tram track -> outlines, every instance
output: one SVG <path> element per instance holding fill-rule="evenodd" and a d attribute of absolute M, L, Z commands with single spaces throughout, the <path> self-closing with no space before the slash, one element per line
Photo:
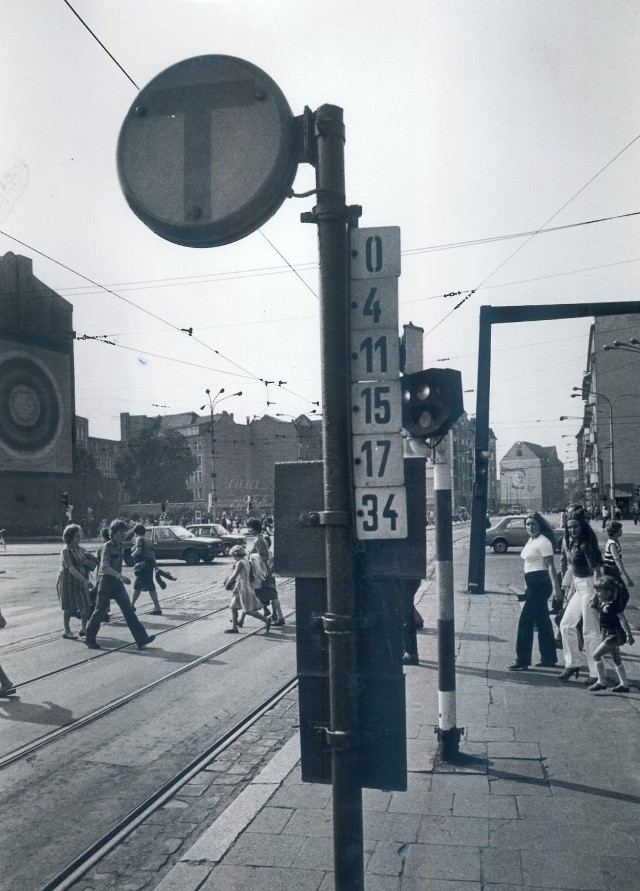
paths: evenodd
<path fill-rule="evenodd" d="M 39 891 L 63 891 L 70 888 L 96 864 L 119 845 L 155 812 L 173 798 L 183 786 L 190 782 L 230 746 L 234 743 L 283 698 L 297 687 L 297 677 L 290 679 L 215 741 L 183 768 L 115 824 L 39 889 Z"/>
<path fill-rule="evenodd" d="M 261 625 L 252 630 L 246 632 L 221 646 L 138 688 L 70 722 L 47 733 L 28 743 L 0 756 L 0 770 L 29 757 L 46 746 L 108 715 L 159 686 L 240 645 L 263 630 Z M 22 688 L 27 685 L 53 677 L 63 672 L 86 665 L 88 659 L 84 659 L 15 686 Z M 225 606 L 157 633 L 156 637 L 167 634 L 211 616 L 227 611 L 229 607 Z M 89 657 L 91 662 L 114 653 L 134 647 L 134 642 L 128 642 L 119 646 L 110 648 Z M 295 609 L 284 613 L 288 619 L 294 614 Z M 289 580 L 282 579 L 282 587 Z"/>
<path fill-rule="evenodd" d="M 23 653 L 33 648 L 58 641 L 60 637 L 60 631 L 56 630 L 20 640 L 0 647 L 0 656 L 4 656 Z M 210 584 L 198 589 L 173 595 L 169 598 L 163 598 L 163 606 L 165 610 L 178 605 L 183 601 L 194 596 L 209 592 L 213 593 L 222 591 L 224 585 L 220 584 Z M 126 624 L 123 618 L 117 618 L 110 623 L 116 627 Z"/>

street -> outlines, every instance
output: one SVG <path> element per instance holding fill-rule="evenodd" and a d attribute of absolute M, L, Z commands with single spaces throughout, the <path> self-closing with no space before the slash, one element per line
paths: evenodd
<path fill-rule="evenodd" d="M 7 891 L 37 888 L 176 773 L 295 673 L 294 627 L 290 624 L 265 636 L 262 625 L 249 617 L 241 636 L 226 635 L 229 595 L 222 583 L 232 561 L 221 557 L 211 566 L 164 565 L 179 577 L 161 593 L 163 616 L 146 615 L 153 606 L 143 593 L 137 615 L 157 640 L 145 651 L 138 651 L 118 610 L 113 608 L 111 624 L 102 627 L 99 637 L 103 651 L 89 651 L 81 641 L 65 641 L 55 589 L 58 556 L 2 557 L 0 599 L 8 624 L 1 639 L 0 662 L 18 686 L 18 695 L 0 702 L 0 799 L 2 810 L 12 818 L 3 822 L 0 838 L 5 868 L 1 886 Z M 285 615 L 292 609 L 293 588 L 290 582 L 279 583 Z M 74 729 L 37 745 L 66 724 Z M 112 710 L 105 708 L 123 697 L 122 705 Z"/>

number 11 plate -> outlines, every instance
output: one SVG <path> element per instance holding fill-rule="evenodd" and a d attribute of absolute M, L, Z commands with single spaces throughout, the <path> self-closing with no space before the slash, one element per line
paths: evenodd
<path fill-rule="evenodd" d="M 404 486 L 397 487 L 381 487 L 355 488 L 356 536 L 358 540 L 393 539 L 405 539 L 408 533 L 407 523 L 406 490 Z"/>

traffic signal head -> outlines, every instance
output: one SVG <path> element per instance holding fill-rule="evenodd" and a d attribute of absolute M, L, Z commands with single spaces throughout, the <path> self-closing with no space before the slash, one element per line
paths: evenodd
<path fill-rule="evenodd" d="M 166 502 L 161 502 L 161 511 L 164 513 L 166 510 Z"/>
<path fill-rule="evenodd" d="M 60 498 L 61 502 L 65 508 L 69 508 L 69 497 L 68 492 L 62 492 L 64 493 L 60 493 Z"/>
<path fill-rule="evenodd" d="M 452 369 L 442 369 L 438 368 L 425 370 L 403 375 L 401 379 L 402 397 L 402 426 L 412 437 L 427 439 L 443 436 L 464 412 L 461 376 L 460 372 Z"/>

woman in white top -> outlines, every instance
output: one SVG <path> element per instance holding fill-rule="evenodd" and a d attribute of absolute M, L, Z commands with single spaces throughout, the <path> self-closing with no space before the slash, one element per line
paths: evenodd
<path fill-rule="evenodd" d="M 535 667 L 551 667 L 557 664 L 557 655 L 554 636 L 548 608 L 548 600 L 553 592 L 559 599 L 562 595 L 554 564 L 555 534 L 547 522 L 539 513 L 534 512 L 525 519 L 525 525 L 530 537 L 521 552 L 521 556 L 524 561 L 525 589 L 526 598 L 519 618 L 516 646 L 516 661 L 508 669 L 512 671 L 524 671 L 531 667 L 534 627 L 538 629 L 538 640 L 541 659 Z"/>

